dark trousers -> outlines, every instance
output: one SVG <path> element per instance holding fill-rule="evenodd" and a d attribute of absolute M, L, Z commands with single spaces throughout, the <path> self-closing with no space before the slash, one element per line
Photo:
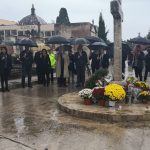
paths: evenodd
<path fill-rule="evenodd" d="M 24 88 L 25 84 L 25 78 L 27 75 L 28 79 L 28 86 L 32 86 L 31 82 L 32 68 L 33 67 L 22 67 L 22 85 Z"/>
<path fill-rule="evenodd" d="M 53 76 L 54 72 L 54 69 L 52 67 L 50 72 L 51 78 L 51 82 L 55 81 L 54 80 L 54 74 Z"/>
<path fill-rule="evenodd" d="M 97 70 L 101 67 L 97 66 L 91 66 L 92 70 L 92 74 L 94 74 L 96 70 Z"/>
<path fill-rule="evenodd" d="M 4 71 L 0 73 L 1 81 L 1 87 L 3 91 L 5 89 L 8 90 L 8 80 L 9 74 L 8 70 L 4 70 Z M 4 85 L 5 83 L 5 87 Z"/>
<path fill-rule="evenodd" d="M 46 85 L 49 86 L 50 79 L 49 76 L 49 71 L 44 71 L 42 74 L 42 82 L 45 87 Z"/>
<path fill-rule="evenodd" d="M 39 84 L 43 83 L 42 82 L 42 71 L 41 67 L 37 66 L 36 70 L 38 81 Z"/>
<path fill-rule="evenodd" d="M 85 80 L 85 67 L 81 67 L 77 68 L 77 86 L 81 86 L 80 85 L 84 86 Z"/>
<path fill-rule="evenodd" d="M 148 72 L 150 72 L 146 67 L 145 71 L 144 80 L 145 82 L 147 80 Z"/>
<path fill-rule="evenodd" d="M 140 78 L 140 81 L 142 81 L 142 69 L 137 68 L 139 67 L 134 67 L 135 73 L 136 78 Z"/>

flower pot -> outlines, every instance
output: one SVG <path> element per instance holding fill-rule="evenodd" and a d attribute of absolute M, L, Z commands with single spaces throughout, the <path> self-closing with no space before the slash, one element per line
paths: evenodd
<path fill-rule="evenodd" d="M 116 101 L 109 101 L 108 104 L 109 107 L 115 107 L 116 105 Z"/>
<path fill-rule="evenodd" d="M 99 105 L 104 107 L 105 106 L 105 102 L 107 101 L 101 99 L 101 100 L 98 101 L 98 103 Z"/>
<path fill-rule="evenodd" d="M 144 104 L 148 104 L 148 100 L 142 100 L 143 105 Z"/>
<path fill-rule="evenodd" d="M 94 102 L 90 99 L 84 99 L 84 104 L 87 105 L 92 105 L 93 103 Z"/>

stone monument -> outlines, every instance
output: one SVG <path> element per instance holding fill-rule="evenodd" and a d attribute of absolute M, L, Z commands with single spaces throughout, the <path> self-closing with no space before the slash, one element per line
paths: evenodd
<path fill-rule="evenodd" d="M 115 81 L 120 81 L 122 78 L 122 25 L 123 19 L 122 4 L 122 0 L 115 0 L 111 1 L 111 14 L 113 15 L 114 21 L 114 64 L 113 68 L 114 68 L 113 72 L 114 72 L 113 76 Z"/>

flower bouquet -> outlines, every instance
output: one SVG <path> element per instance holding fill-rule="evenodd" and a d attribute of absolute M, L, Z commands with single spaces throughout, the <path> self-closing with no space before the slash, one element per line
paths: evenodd
<path fill-rule="evenodd" d="M 150 101 L 150 92 L 148 91 L 143 91 L 139 93 L 138 98 L 142 103 L 148 103 L 146 102 Z"/>
<path fill-rule="evenodd" d="M 105 91 L 104 94 L 107 98 L 109 101 L 109 106 L 113 106 L 111 107 L 115 106 L 115 103 L 119 101 L 121 101 L 125 99 L 126 93 L 122 86 L 117 84 L 111 83 L 113 84 L 110 84 L 105 87 Z"/>
<path fill-rule="evenodd" d="M 92 90 L 90 89 L 84 89 L 80 91 L 79 90 L 79 95 L 83 100 L 84 98 L 84 104 L 87 105 L 91 105 L 93 103 L 92 98 Z"/>
<path fill-rule="evenodd" d="M 95 87 L 93 90 L 92 95 L 94 99 L 98 102 L 100 106 L 105 106 L 105 95 L 104 97 L 105 88 L 103 87 Z"/>
<path fill-rule="evenodd" d="M 150 90 L 150 86 L 145 82 L 140 81 L 136 81 L 135 83 L 134 81 L 134 86 L 143 90 L 146 91 Z"/>

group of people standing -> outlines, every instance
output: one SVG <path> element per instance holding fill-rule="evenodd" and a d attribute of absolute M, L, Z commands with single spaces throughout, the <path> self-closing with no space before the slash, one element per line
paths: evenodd
<path fill-rule="evenodd" d="M 147 49 L 147 53 L 146 56 L 142 50 L 142 49 L 141 45 L 136 45 L 133 51 L 133 61 L 132 66 L 135 72 L 136 79 L 137 78 L 139 78 L 141 82 L 143 79 L 142 73 L 144 68 L 144 64 L 145 64 L 145 68 L 144 81 L 146 82 L 147 80 L 148 72 L 150 72 L 150 48 Z"/>
<path fill-rule="evenodd" d="M 43 84 L 43 86 L 49 86 L 50 82 L 53 83 L 54 81 L 54 73 L 56 70 L 56 75 L 58 86 L 67 86 L 67 83 L 70 83 L 70 78 L 72 79 L 72 83 L 75 83 L 74 78 L 75 74 L 77 77 L 76 86 L 79 87 L 83 87 L 85 83 L 85 72 L 87 67 L 88 69 L 89 65 L 89 60 L 91 60 L 91 67 L 92 73 L 95 73 L 95 71 L 101 68 L 108 69 L 109 65 L 109 55 L 107 51 L 102 49 L 100 50 L 94 51 L 90 51 L 90 52 L 89 56 L 83 49 L 83 45 L 78 45 L 77 50 L 76 52 L 72 50 L 69 51 L 64 49 L 66 48 L 62 46 L 56 52 L 56 54 L 54 54 L 54 50 L 52 47 L 49 52 L 45 49 L 41 49 L 43 50 L 36 52 L 34 57 L 32 51 L 27 46 L 20 54 L 20 58 L 22 74 L 21 83 L 21 84 L 24 89 L 26 85 L 25 82 L 26 75 L 28 78 L 27 86 L 32 89 L 32 84 L 31 80 L 32 74 L 32 66 L 34 62 L 36 65 L 36 70 L 39 84 Z M 140 45 L 136 45 L 136 46 L 133 51 L 133 61 L 132 65 L 135 72 L 135 76 L 141 80 L 142 81 L 143 80 L 142 76 L 142 72 L 144 67 L 144 61 L 145 63 L 145 70 L 144 81 L 148 80 L 147 79 L 148 72 L 150 72 L 150 48 L 148 48 L 148 52 L 145 56 Z M 9 78 L 12 67 L 12 62 L 11 57 L 12 56 L 7 53 L 7 48 L 5 47 L 1 47 L 0 50 L 0 69 L 1 87 L 2 91 L 9 91 L 8 82 L 8 78 Z M 124 67 L 123 68 L 125 67 L 125 63 L 122 63 Z"/>

